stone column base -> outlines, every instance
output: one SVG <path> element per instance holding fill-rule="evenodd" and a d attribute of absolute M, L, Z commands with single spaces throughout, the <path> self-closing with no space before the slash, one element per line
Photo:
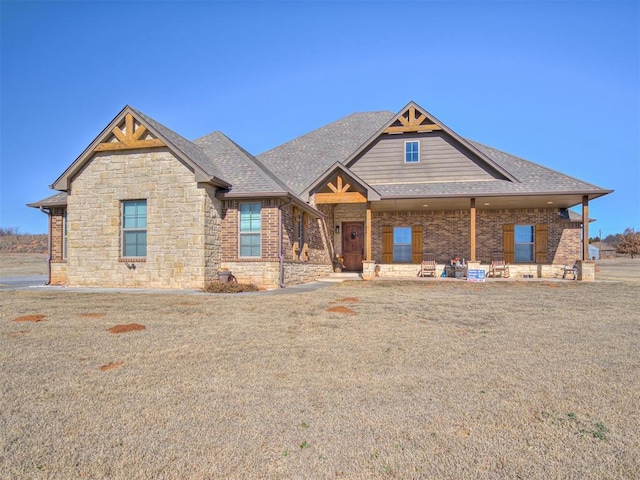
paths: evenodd
<path fill-rule="evenodd" d="M 586 261 L 578 260 L 577 263 L 577 272 L 578 280 L 583 281 L 595 281 L 595 262 L 591 261 Z"/>

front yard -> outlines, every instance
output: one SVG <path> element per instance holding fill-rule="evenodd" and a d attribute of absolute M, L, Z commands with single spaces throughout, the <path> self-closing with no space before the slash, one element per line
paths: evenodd
<path fill-rule="evenodd" d="M 640 359 L 640 283 L 525 282 L 486 282 L 350 282 L 303 294 L 217 296 L 74 293 L 61 291 L 0 292 L 0 470 L 2 478 L 475 478 L 633 478 L 640 467 Z"/>

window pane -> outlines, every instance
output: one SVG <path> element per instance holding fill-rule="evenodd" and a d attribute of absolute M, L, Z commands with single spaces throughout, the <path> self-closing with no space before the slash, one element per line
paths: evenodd
<path fill-rule="evenodd" d="M 533 244 L 515 244 L 515 262 L 530 262 L 534 261 L 533 252 Z"/>
<path fill-rule="evenodd" d="M 517 262 L 534 262 L 534 237 L 535 233 L 534 226 L 530 225 L 515 225 L 514 232 L 515 243 L 514 260 Z"/>
<path fill-rule="evenodd" d="M 241 234 L 240 237 L 240 257 L 260 257 L 260 234 Z"/>
<path fill-rule="evenodd" d="M 146 231 L 135 231 L 131 232 L 124 232 L 124 247 L 123 249 L 125 257 L 139 257 L 146 256 Z"/>
<path fill-rule="evenodd" d="M 412 259 L 412 227 L 394 227 L 393 234 L 394 243 L 393 252 L 393 262 L 410 262 Z"/>
<path fill-rule="evenodd" d="M 411 231 L 412 231 L 411 227 L 394 227 L 394 244 L 411 244 Z"/>
<path fill-rule="evenodd" d="M 411 262 L 412 258 L 412 245 L 394 245 L 393 258 L 394 262 Z"/>
<path fill-rule="evenodd" d="M 261 228 L 261 204 L 258 202 L 254 203 L 243 203 L 239 205 L 240 219 L 240 232 L 260 232 Z"/>
<path fill-rule="evenodd" d="M 135 200 L 133 201 L 124 201 L 122 209 L 123 215 L 122 223 L 123 227 L 122 242 L 123 242 L 122 253 L 124 257 L 146 257 L 146 245 L 147 207 L 146 200 Z"/>
<path fill-rule="evenodd" d="M 515 243 L 533 243 L 534 239 L 534 227 L 530 225 L 519 225 L 515 227 L 514 231 L 515 235 Z"/>
<path fill-rule="evenodd" d="M 405 142 L 405 162 L 412 163 L 419 161 L 419 141 L 412 141 L 410 142 Z"/>
<path fill-rule="evenodd" d="M 128 201 L 123 203 L 123 228 L 146 228 L 146 201 Z"/>

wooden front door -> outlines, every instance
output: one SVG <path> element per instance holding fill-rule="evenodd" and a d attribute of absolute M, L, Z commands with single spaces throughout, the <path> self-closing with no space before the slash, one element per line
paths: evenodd
<path fill-rule="evenodd" d="M 347 271 L 362 271 L 363 267 L 364 245 L 364 222 L 342 222 L 342 253 L 344 261 L 344 269 Z"/>

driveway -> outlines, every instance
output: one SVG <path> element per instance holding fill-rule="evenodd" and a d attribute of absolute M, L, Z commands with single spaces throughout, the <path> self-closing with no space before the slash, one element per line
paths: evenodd
<path fill-rule="evenodd" d="M 34 287 L 44 286 L 47 280 L 47 275 L 32 275 L 30 276 L 0 277 L 0 291 L 5 290 L 22 290 Z"/>

